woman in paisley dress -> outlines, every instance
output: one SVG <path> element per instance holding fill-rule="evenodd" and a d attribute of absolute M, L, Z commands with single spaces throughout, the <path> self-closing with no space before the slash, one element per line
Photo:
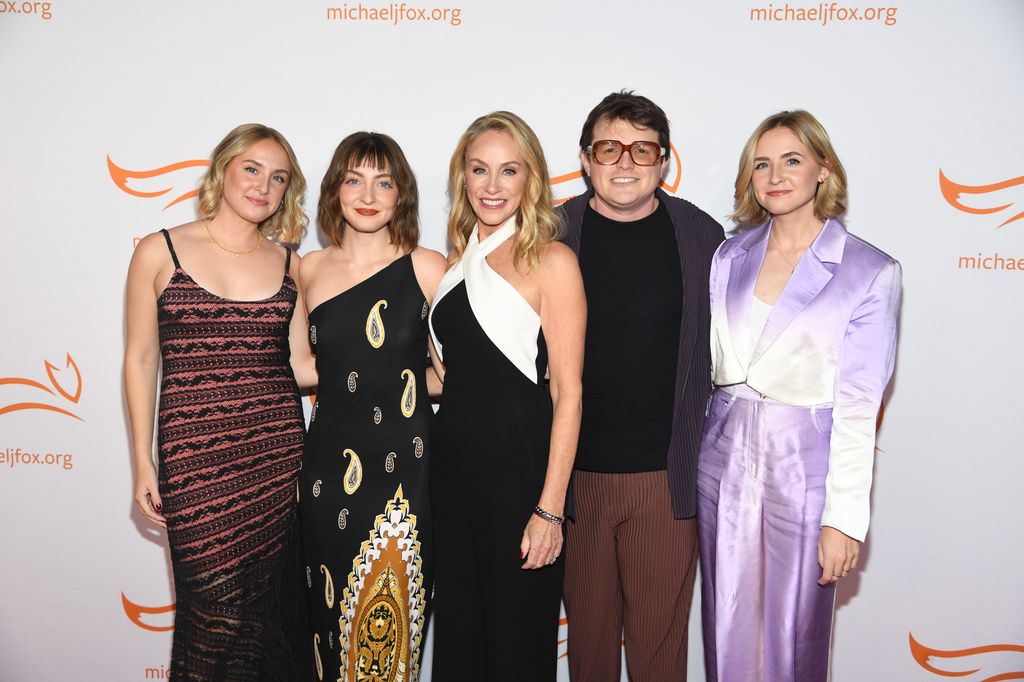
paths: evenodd
<path fill-rule="evenodd" d="M 307 222 L 299 203 L 306 185 L 290 145 L 276 130 L 251 123 L 232 130 L 216 148 L 199 190 L 200 220 L 147 236 L 136 247 L 128 273 L 126 303 L 125 391 L 130 415 L 135 472 L 134 498 L 143 515 L 167 529 L 177 604 L 171 658 L 171 680 L 299 681 L 308 679 L 310 668 L 305 641 L 295 489 L 302 449 L 303 419 L 296 379 L 305 386 L 316 382 L 306 337 L 304 307 L 297 288 L 299 258 L 269 239 L 296 244 Z M 153 462 L 152 448 L 158 369 L 162 375 L 159 394 L 159 474 Z"/>
<path fill-rule="evenodd" d="M 415 682 L 419 677 L 431 589 L 430 524 L 426 474 L 429 426 L 427 312 L 447 263 L 439 253 L 418 247 L 418 195 L 414 176 L 400 147 L 386 134 L 360 132 L 347 136 L 337 148 L 322 183 L 318 218 L 332 245 L 304 257 L 301 285 L 309 311 L 309 333 L 320 381 L 306 441 L 299 491 L 304 534 L 311 652 L 318 680 Z"/>
<path fill-rule="evenodd" d="M 586 314 L 582 277 L 573 251 L 554 240 L 562 224 L 553 210 L 545 159 L 535 134 L 518 116 L 498 111 L 475 120 L 460 139 L 451 161 L 449 174 L 451 267 L 441 282 L 430 319 L 437 371 L 444 383 L 440 409 L 432 429 L 431 488 L 434 514 L 437 585 L 433 678 L 447 682 L 547 682 L 556 679 L 558 617 L 563 572 L 561 523 L 568 481 L 575 454 L 581 415 L 581 380 Z"/>

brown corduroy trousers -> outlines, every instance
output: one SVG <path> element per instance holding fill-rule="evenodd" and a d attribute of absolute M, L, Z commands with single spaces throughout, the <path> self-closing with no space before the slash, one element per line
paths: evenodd
<path fill-rule="evenodd" d="M 666 470 L 619 474 L 574 471 L 575 519 L 567 522 L 564 600 L 568 624 L 568 663 L 572 682 L 620 682 L 621 643 L 625 646 L 627 669 L 631 682 L 678 682 L 686 680 L 688 623 L 698 557 L 696 519 L 676 520 L 673 515 Z"/>

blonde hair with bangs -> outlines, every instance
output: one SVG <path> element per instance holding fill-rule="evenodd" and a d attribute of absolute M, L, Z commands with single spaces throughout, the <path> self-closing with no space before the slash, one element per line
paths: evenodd
<path fill-rule="evenodd" d="M 847 197 L 847 176 L 825 129 L 813 115 L 804 110 L 781 111 L 765 119 L 750 136 L 742 150 L 735 182 L 734 211 L 729 217 L 740 225 L 755 225 L 765 222 L 771 215 L 758 203 L 751 181 L 754 165 L 756 146 L 763 134 L 778 127 L 786 128 L 796 135 L 814 156 L 817 163 L 830 170 L 828 176 L 817 188 L 814 203 L 814 214 L 820 220 L 837 217 L 845 212 Z"/>
<path fill-rule="evenodd" d="M 459 140 L 450 162 L 448 192 L 451 202 L 451 210 L 448 223 L 448 237 L 454 251 L 460 259 L 477 221 L 466 192 L 465 162 L 468 147 L 478 136 L 487 131 L 504 132 L 511 136 L 528 169 L 528 176 L 524 187 L 523 196 L 516 217 L 516 243 L 514 249 L 514 264 L 526 263 L 532 269 L 538 266 L 540 250 L 547 244 L 557 239 L 563 227 L 562 219 L 554 210 L 547 165 L 542 148 L 534 131 L 517 115 L 506 111 L 497 111 L 480 117 L 471 123 Z"/>
<path fill-rule="evenodd" d="M 283 198 L 283 205 L 258 226 L 260 233 L 285 244 L 299 244 L 308 223 L 308 218 L 301 206 L 306 187 L 306 182 L 292 148 L 283 135 L 273 128 L 260 124 L 251 123 L 241 125 L 229 132 L 213 151 L 208 169 L 202 178 L 198 190 L 198 209 L 201 219 L 212 219 L 219 211 L 223 190 L 226 168 L 230 161 L 259 141 L 269 139 L 275 141 L 284 149 L 291 165 L 288 185 Z"/>

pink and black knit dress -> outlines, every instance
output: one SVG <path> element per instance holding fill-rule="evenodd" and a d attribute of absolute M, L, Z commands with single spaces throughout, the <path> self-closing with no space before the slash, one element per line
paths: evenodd
<path fill-rule="evenodd" d="M 182 269 L 167 231 L 162 230 L 176 269 L 157 302 L 162 366 L 159 414 L 159 488 L 167 523 L 177 605 L 171 664 L 171 680 L 308 680 L 311 673 L 308 662 L 296 512 L 296 483 L 304 439 L 304 425 L 299 393 L 289 363 L 289 326 L 298 292 L 288 272 L 290 251 L 285 260 L 282 286 L 275 295 L 261 301 L 231 301 L 207 292 Z"/>

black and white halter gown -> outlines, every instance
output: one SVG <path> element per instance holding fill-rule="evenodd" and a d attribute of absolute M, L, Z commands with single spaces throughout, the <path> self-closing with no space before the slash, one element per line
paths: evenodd
<path fill-rule="evenodd" d="M 509 282 L 491 268 L 485 258 L 515 233 L 514 218 L 481 242 L 475 228 L 462 258 L 442 279 L 429 320 L 432 336 L 446 370 L 440 409 L 431 425 L 430 485 L 435 536 L 435 637 L 432 675 L 439 680 L 542 682 L 556 678 L 558 616 L 563 568 L 562 561 L 538 570 L 523 570 L 520 547 L 523 532 L 539 499 L 547 468 L 552 410 L 546 381 L 547 351 L 538 314 Z"/>

